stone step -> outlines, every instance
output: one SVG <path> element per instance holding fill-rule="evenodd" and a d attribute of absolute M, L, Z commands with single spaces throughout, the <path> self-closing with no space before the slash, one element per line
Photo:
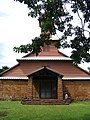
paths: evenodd
<path fill-rule="evenodd" d="M 33 100 L 35 99 L 31 100 L 26 99 L 21 101 L 22 104 L 31 105 L 62 105 L 66 104 L 65 101 L 61 100 L 63 101 L 57 100 L 49 100 L 51 99 L 47 100 L 43 99 L 45 100 Z"/>

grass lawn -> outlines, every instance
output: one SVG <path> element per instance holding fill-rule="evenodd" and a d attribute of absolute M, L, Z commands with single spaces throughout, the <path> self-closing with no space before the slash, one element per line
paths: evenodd
<path fill-rule="evenodd" d="M 23 105 L 19 103 L 21 102 L 17 101 L 0 101 L 0 120 L 90 120 L 90 101 L 88 102 L 81 102 L 73 103 L 69 105 Z"/>

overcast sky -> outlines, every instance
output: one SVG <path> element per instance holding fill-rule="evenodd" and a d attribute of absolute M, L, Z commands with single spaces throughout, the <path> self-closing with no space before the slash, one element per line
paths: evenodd
<path fill-rule="evenodd" d="M 11 67 L 17 63 L 16 60 L 18 58 L 23 56 L 25 54 L 20 54 L 19 52 L 19 54 L 14 52 L 13 49 L 14 46 L 18 46 L 22 44 L 26 44 L 30 42 L 32 41 L 30 40 L 37 36 L 39 36 L 40 32 L 40 28 L 39 27 L 38 22 L 37 20 L 30 17 L 28 17 L 28 14 L 29 10 L 26 5 L 22 4 L 18 2 L 16 2 L 13 0 L 0 0 L 0 69 L 2 66 L 6 66 Z M 87 69 L 87 67 L 90 67 L 90 64 L 86 64 L 86 63 L 79 66 L 84 67 L 82 68 Z M 70 53 L 69 51 L 67 54 L 67 50 L 65 50 L 67 55 L 71 54 Z"/>
<path fill-rule="evenodd" d="M 0 0 L 0 67 L 6 65 L 10 67 L 16 63 L 16 58 L 22 56 L 22 54 L 18 54 L 14 52 L 13 53 L 13 48 L 14 46 L 18 46 L 22 44 L 26 44 L 32 41 L 30 40 L 32 39 L 36 36 L 39 36 L 40 32 L 40 27 L 39 29 L 38 25 L 39 27 L 38 22 L 36 19 L 32 19 L 31 17 L 28 17 L 28 13 L 29 11 L 26 5 L 22 4 L 18 2 L 16 2 L 13 0 Z"/>

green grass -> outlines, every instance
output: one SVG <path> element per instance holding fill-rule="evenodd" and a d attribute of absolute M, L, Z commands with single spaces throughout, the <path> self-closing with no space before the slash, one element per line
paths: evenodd
<path fill-rule="evenodd" d="M 23 105 L 19 103 L 21 102 L 17 101 L 0 101 L 0 120 L 90 120 L 90 101 L 88 102 L 81 102 L 73 103 L 69 105 Z"/>

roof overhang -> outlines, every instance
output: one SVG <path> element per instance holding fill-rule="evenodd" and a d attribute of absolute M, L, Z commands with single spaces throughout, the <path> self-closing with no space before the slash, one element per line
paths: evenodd
<path fill-rule="evenodd" d="M 3 80 L 1 79 L 6 80 L 6 79 L 9 80 L 13 80 L 11 79 L 16 80 L 28 80 L 28 77 L 17 77 L 11 76 L 7 76 L 5 77 L 0 77 L 0 80 Z"/>
<path fill-rule="evenodd" d="M 31 76 L 35 73 L 38 72 L 38 71 L 43 69 L 43 67 L 39 69 L 34 71 L 28 75 L 27 75 L 28 77 L 20 77 L 9 76 L 5 77 L 0 77 L 0 80 L 7 80 L 5 79 L 10 80 L 28 80 L 30 78 L 27 78 L 30 76 Z M 56 73 L 58 75 L 63 77 L 62 79 L 63 80 L 83 80 L 81 81 L 86 80 L 90 80 L 90 77 L 64 77 L 63 76 L 63 75 L 55 71 L 52 72 Z M 51 70 L 50 68 L 48 69 L 52 71 L 52 69 Z"/>
<path fill-rule="evenodd" d="M 34 56 L 32 57 L 28 57 L 17 59 L 17 61 L 24 61 L 37 60 L 70 60 L 68 61 L 72 60 L 72 59 L 68 57 L 64 57 L 54 56 Z"/>
<path fill-rule="evenodd" d="M 90 77 L 64 77 L 61 79 L 66 80 L 90 80 Z"/>

